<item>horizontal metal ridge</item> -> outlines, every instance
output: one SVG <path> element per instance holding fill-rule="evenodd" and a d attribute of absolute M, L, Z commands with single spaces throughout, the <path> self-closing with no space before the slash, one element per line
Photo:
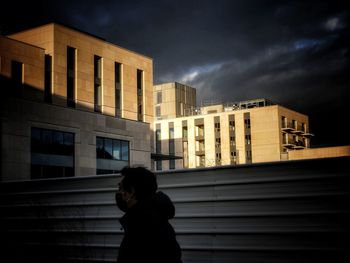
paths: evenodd
<path fill-rule="evenodd" d="M 345 249 L 334 248 L 314 247 L 262 247 L 264 246 L 258 247 L 254 246 L 250 247 L 246 246 L 181 246 L 182 250 L 186 250 L 207 251 L 225 251 L 236 252 L 240 251 L 253 252 L 253 251 L 258 252 L 272 251 L 273 252 L 286 252 L 290 251 L 291 252 L 295 251 L 308 252 L 312 252 L 333 251 L 345 251 Z"/>
<path fill-rule="evenodd" d="M 261 176 L 261 178 L 249 178 L 241 179 L 234 179 L 234 175 L 232 175 L 233 180 L 225 180 L 221 181 L 219 177 L 214 181 L 191 183 L 165 184 L 158 186 L 162 189 L 175 188 L 188 188 L 197 187 L 210 186 L 231 185 L 254 184 L 276 183 L 283 182 L 294 182 L 313 181 L 319 179 L 330 179 L 334 180 L 348 177 L 345 175 L 330 175 L 326 175 L 308 176 L 289 176 L 274 178 L 263 178 L 266 176 Z"/>
<path fill-rule="evenodd" d="M 302 229 L 301 228 L 288 230 L 287 229 L 279 230 L 249 230 L 227 229 L 204 229 L 186 230 L 176 229 L 175 231 L 177 236 L 196 235 L 201 235 L 199 236 L 208 235 L 215 235 L 213 236 L 222 235 L 287 235 L 294 235 L 317 234 L 344 234 L 344 231 L 340 229 L 337 230 L 333 229 L 312 229 L 308 228 Z M 113 235 L 121 235 L 125 232 L 121 229 L 118 230 L 114 229 L 101 230 L 91 229 L 82 229 L 78 230 L 76 229 L 72 230 L 62 229 L 52 229 L 48 230 L 42 229 L 35 229 L 31 230 L 7 230 L 6 233 L 53 233 L 70 234 L 74 233 L 79 234 L 90 234 Z"/>
<path fill-rule="evenodd" d="M 345 192 L 338 192 L 340 191 L 332 193 L 332 192 L 313 193 L 297 194 L 291 194 L 259 195 L 254 195 L 239 197 L 228 197 L 206 198 L 195 198 L 189 199 L 191 198 L 181 199 L 173 199 L 174 204 L 175 203 L 189 203 L 206 202 L 227 201 L 235 201 L 256 200 L 268 200 L 289 199 L 309 198 L 312 197 L 323 197 L 338 196 L 342 196 L 349 195 L 349 193 Z"/>
<path fill-rule="evenodd" d="M 295 247 L 289 246 L 291 247 L 281 247 L 273 246 L 269 247 L 259 246 L 216 246 L 182 246 L 181 249 L 184 250 L 194 250 L 217 251 L 258 251 L 256 252 L 263 251 L 307 251 L 311 252 L 324 251 L 344 251 L 346 250 L 341 248 L 325 247 L 307 247 L 301 246 Z M 53 246 L 68 247 L 77 247 L 98 248 L 119 249 L 121 245 L 113 244 L 105 244 L 87 243 L 89 244 L 83 243 L 61 243 L 49 244 L 49 243 L 45 246 L 55 245 Z M 16 244 L 22 244 L 34 246 L 41 246 L 44 244 L 33 242 L 19 242 Z"/>
<path fill-rule="evenodd" d="M 256 212 L 234 213 L 208 213 L 178 214 L 173 218 L 175 219 L 179 218 L 183 219 L 190 218 L 230 218 L 253 217 L 285 217 L 292 216 L 290 217 L 303 216 L 311 216 L 334 215 L 346 215 L 350 213 L 349 211 L 343 210 L 321 210 L 317 211 L 304 211 L 282 212 Z M 112 219 L 119 220 L 122 216 L 88 216 L 83 215 L 79 216 L 52 216 L 39 217 L 34 216 L 24 217 L 2 217 L 3 220 L 57 220 L 80 220 L 84 219 L 91 220 L 95 220 Z"/>
<path fill-rule="evenodd" d="M 285 182 L 311 181 L 319 179 L 331 179 L 333 180 L 342 178 L 346 178 L 348 176 L 340 174 L 342 175 L 333 175 L 311 176 L 307 176 L 299 177 L 301 176 L 294 177 L 290 176 L 275 178 L 264 178 L 264 175 L 261 178 L 230 180 L 219 181 L 221 180 L 218 176 L 218 180 L 206 182 L 189 183 L 173 184 L 169 184 L 159 185 L 159 190 L 165 189 L 188 188 L 198 187 L 213 186 L 231 185 L 254 184 L 274 183 Z M 0 193 L 0 196 L 13 195 L 44 195 L 51 194 L 84 193 L 107 192 L 115 192 L 117 189 L 117 187 L 111 187 L 107 188 L 94 188 L 78 189 L 58 190 L 44 191 L 20 192 Z"/>

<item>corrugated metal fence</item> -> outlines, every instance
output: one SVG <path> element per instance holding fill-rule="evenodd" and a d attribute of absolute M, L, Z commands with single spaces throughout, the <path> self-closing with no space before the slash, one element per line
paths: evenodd
<path fill-rule="evenodd" d="M 339 262 L 342 257 L 348 257 L 349 241 L 349 157 L 318 160 L 282 162 L 265 164 L 158 173 L 159 188 L 171 197 L 176 207 L 176 218 L 171 221 L 177 233 L 177 238 L 183 250 L 183 262 L 234 262 L 238 263 L 265 262 L 313 262 L 330 261 Z M 41 260 L 48 262 L 115 262 L 123 232 L 117 219 L 122 215 L 115 206 L 114 199 L 117 183 L 121 178 L 117 175 L 97 176 L 5 183 L 0 183 L 1 227 L 1 262 L 6 262 L 4 258 L 9 258 L 8 262 L 25 262 L 35 258 L 37 263 Z"/>

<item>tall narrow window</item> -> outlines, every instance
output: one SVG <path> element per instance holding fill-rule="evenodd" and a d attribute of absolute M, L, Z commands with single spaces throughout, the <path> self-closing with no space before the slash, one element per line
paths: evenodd
<path fill-rule="evenodd" d="M 248 118 L 244 120 L 245 126 L 246 129 L 250 129 L 251 128 L 250 124 L 251 126 L 250 121 L 250 119 Z"/>
<path fill-rule="evenodd" d="M 156 152 L 157 154 L 161 154 L 161 145 L 162 147 L 161 142 L 161 128 L 160 124 L 157 124 L 156 127 L 155 137 L 156 145 Z M 157 161 L 156 162 L 156 169 L 158 170 L 162 170 L 162 162 L 163 161 L 159 160 Z"/>
<path fill-rule="evenodd" d="M 247 144 L 251 144 L 251 135 L 245 135 L 245 143 Z"/>
<path fill-rule="evenodd" d="M 174 127 L 174 123 L 172 122 L 170 123 L 169 124 L 169 154 L 170 158 L 172 159 L 169 160 L 169 169 L 175 169 L 175 159 L 170 157 L 176 155 L 175 154 L 175 146 Z"/>
<path fill-rule="evenodd" d="M 160 91 L 158 92 L 157 93 L 157 104 L 163 103 L 162 102 L 162 92 Z"/>
<path fill-rule="evenodd" d="M 51 82 L 52 84 L 52 58 L 51 56 L 46 54 L 45 57 L 45 79 L 44 96 L 44 100 L 49 103 L 53 102 L 52 101 L 52 87 Z"/>
<path fill-rule="evenodd" d="M 102 76 L 102 58 L 98 56 L 95 55 L 94 58 L 94 108 L 95 112 L 102 112 L 102 80 L 101 82 Z"/>
<path fill-rule="evenodd" d="M 248 112 L 246 113 L 244 113 L 244 119 L 245 131 L 244 129 L 245 137 L 245 143 L 246 159 L 246 163 L 251 163 L 252 161 L 252 150 L 251 133 L 251 128 L 250 113 Z"/>
<path fill-rule="evenodd" d="M 11 61 L 11 76 L 12 80 L 18 83 L 22 84 L 23 82 L 23 64 L 21 62 L 15 61 Z"/>
<path fill-rule="evenodd" d="M 236 147 L 236 143 L 235 139 L 236 135 L 235 124 L 235 116 L 236 115 L 232 114 L 228 116 L 229 118 L 229 129 L 230 147 L 230 154 L 231 152 L 230 162 L 231 164 L 235 164 L 237 163 L 236 152 L 237 152 Z"/>
<path fill-rule="evenodd" d="M 156 115 L 157 119 L 161 119 L 161 109 L 160 105 L 159 105 L 155 107 L 156 113 Z"/>
<path fill-rule="evenodd" d="M 71 47 L 67 47 L 67 106 L 70 107 L 75 107 L 75 81 L 76 75 L 75 77 L 76 71 L 76 49 Z"/>
<path fill-rule="evenodd" d="M 15 61 L 11 61 L 11 77 L 13 81 L 14 85 L 14 95 L 17 96 L 21 96 L 22 94 L 23 75 L 23 65 L 21 62 Z"/>
<path fill-rule="evenodd" d="M 117 117 L 121 117 L 121 64 L 116 62 L 115 65 L 115 116 Z"/>
<path fill-rule="evenodd" d="M 138 115 L 137 113 L 138 119 L 137 117 L 138 121 L 143 121 L 143 71 L 138 69 L 137 72 L 137 106 Z"/>
<path fill-rule="evenodd" d="M 183 156 L 183 166 L 184 168 L 188 168 L 189 163 L 188 148 L 188 131 L 187 120 L 183 120 L 185 121 L 182 121 L 182 138 Z"/>

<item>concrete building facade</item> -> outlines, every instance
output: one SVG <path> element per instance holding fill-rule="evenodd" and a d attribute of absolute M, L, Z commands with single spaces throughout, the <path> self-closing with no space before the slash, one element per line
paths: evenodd
<path fill-rule="evenodd" d="M 217 166 L 224 165 L 241 164 L 278 161 L 288 159 L 288 152 L 300 149 L 310 148 L 310 138 L 308 116 L 275 104 L 265 99 L 259 99 L 235 103 L 205 106 L 193 109 L 190 116 L 185 116 L 174 118 L 160 119 L 155 121 L 153 127 L 155 134 L 155 151 L 159 153 L 184 157 L 177 160 L 158 160 L 155 165 L 156 170 L 161 170 Z M 159 89 L 153 92 L 160 93 Z"/>
<path fill-rule="evenodd" d="M 153 63 L 152 59 L 107 42 L 95 36 L 57 24 L 53 23 L 0 38 L 0 71 L 2 95 L 0 100 L 1 162 L 1 181 L 21 179 L 68 176 L 75 176 L 116 172 L 126 165 L 142 165 L 150 168 L 151 141 L 150 124 L 153 120 Z"/>

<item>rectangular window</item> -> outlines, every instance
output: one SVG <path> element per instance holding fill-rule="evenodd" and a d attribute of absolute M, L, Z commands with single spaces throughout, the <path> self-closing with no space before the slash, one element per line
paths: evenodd
<path fill-rule="evenodd" d="M 174 134 L 174 130 L 173 123 L 169 123 L 169 156 L 174 156 L 175 154 L 175 142 L 174 138 L 175 138 Z M 169 162 L 169 169 L 175 169 L 175 159 L 170 159 Z"/>
<path fill-rule="evenodd" d="M 115 139 L 106 138 L 100 137 L 96 137 L 96 157 L 99 159 L 120 160 L 127 161 L 129 160 L 129 142 L 127 141 Z"/>
<path fill-rule="evenodd" d="M 169 153 L 170 155 L 174 155 L 175 154 L 174 141 L 174 128 L 170 128 L 169 131 Z"/>
<path fill-rule="evenodd" d="M 119 172 L 123 167 L 129 165 L 129 141 L 100 137 L 96 137 L 96 152 L 97 166 L 96 164 L 97 170 L 97 174 L 110 174 Z"/>
<path fill-rule="evenodd" d="M 157 124 L 156 127 L 155 136 L 155 140 L 156 146 L 155 144 L 156 150 L 156 154 L 161 154 L 162 150 L 161 139 L 161 129 L 160 124 Z M 156 161 L 156 170 L 162 170 L 162 161 Z"/>
<path fill-rule="evenodd" d="M 122 153 L 121 160 L 125 161 L 129 161 L 129 142 L 127 141 L 121 141 L 121 149 Z"/>
<path fill-rule="evenodd" d="M 14 87 L 13 91 L 13 95 L 21 97 L 22 96 L 23 82 L 23 63 L 16 61 L 11 61 L 11 78 L 13 82 Z"/>
<path fill-rule="evenodd" d="M 45 81 L 44 94 L 44 98 L 45 102 L 50 103 L 52 102 L 52 58 L 51 56 L 46 54 L 45 57 Z"/>
<path fill-rule="evenodd" d="M 22 84 L 23 82 L 23 63 L 16 61 L 11 61 L 11 77 L 13 81 L 17 84 Z"/>
<path fill-rule="evenodd" d="M 156 161 L 156 170 L 160 171 L 161 169 L 162 171 L 162 161 Z"/>
<path fill-rule="evenodd" d="M 251 127 L 250 123 L 250 119 L 246 119 L 244 120 L 245 126 L 246 129 L 250 129 Z"/>
<path fill-rule="evenodd" d="M 71 47 L 67 47 L 67 106 L 70 107 L 75 107 L 75 92 L 76 66 L 76 49 Z"/>
<path fill-rule="evenodd" d="M 247 150 L 246 153 L 246 155 L 247 161 L 251 161 L 252 159 L 252 154 L 251 150 Z"/>
<path fill-rule="evenodd" d="M 233 146 L 235 145 L 235 137 L 234 136 L 230 136 L 230 145 Z"/>
<path fill-rule="evenodd" d="M 231 151 L 230 153 L 231 163 L 236 163 L 237 161 L 237 155 L 236 151 Z"/>
<path fill-rule="evenodd" d="M 98 56 L 95 55 L 94 58 L 94 108 L 95 112 L 102 112 L 102 58 Z"/>
<path fill-rule="evenodd" d="M 301 130 L 302 132 L 306 132 L 306 124 L 305 123 L 301 123 Z"/>
<path fill-rule="evenodd" d="M 161 92 L 157 92 L 157 102 L 155 103 L 159 104 L 162 103 L 162 92 L 160 91 Z"/>
<path fill-rule="evenodd" d="M 138 116 L 137 120 L 139 121 L 143 121 L 143 71 L 138 69 L 137 72 L 137 108 Z"/>
<path fill-rule="evenodd" d="M 251 144 L 251 135 L 245 135 L 245 143 L 247 144 Z"/>
<path fill-rule="evenodd" d="M 156 153 L 161 153 L 161 131 L 160 129 L 156 129 L 156 135 L 155 133 L 156 139 Z"/>
<path fill-rule="evenodd" d="M 215 146 L 216 148 L 220 148 L 221 144 L 221 138 L 216 138 L 215 141 Z"/>
<path fill-rule="evenodd" d="M 117 117 L 121 117 L 121 64 L 116 62 L 115 65 L 115 116 Z"/>
<path fill-rule="evenodd" d="M 187 139 L 188 137 L 188 127 L 186 126 L 185 125 L 182 129 L 182 137 L 183 139 Z"/>
<path fill-rule="evenodd" d="M 188 157 L 189 159 L 188 152 L 188 143 L 189 142 L 185 141 L 183 143 L 183 166 L 184 168 L 188 168 L 188 160 L 189 162 Z"/>
<path fill-rule="evenodd" d="M 54 130 L 38 128 L 33 127 L 31 130 L 31 178 L 34 179 L 58 177 L 63 177 L 74 176 L 74 156 L 75 150 L 74 135 L 73 133 Z"/>
<path fill-rule="evenodd" d="M 175 169 L 175 159 L 170 159 L 169 162 L 169 169 Z"/>
<path fill-rule="evenodd" d="M 282 121 L 281 125 L 282 123 L 282 128 L 287 128 L 287 120 L 285 116 L 281 116 L 281 123 Z"/>
<path fill-rule="evenodd" d="M 161 116 L 161 108 L 158 104 L 158 106 L 156 106 L 156 117 L 159 119 Z"/>
<path fill-rule="evenodd" d="M 215 126 L 215 130 L 216 132 L 220 132 L 220 123 L 218 122 L 219 123 L 215 123 L 214 126 Z"/>

